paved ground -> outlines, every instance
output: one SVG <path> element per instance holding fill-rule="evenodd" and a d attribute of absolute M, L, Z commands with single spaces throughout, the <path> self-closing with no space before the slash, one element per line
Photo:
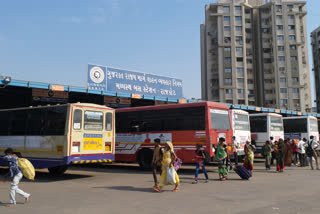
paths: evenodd
<path fill-rule="evenodd" d="M 103 166 L 99 168 L 88 167 L 82 168 L 74 167 L 67 171 L 66 175 L 60 178 L 50 177 L 45 170 L 37 172 L 37 178 L 35 182 L 22 181 L 20 187 L 24 190 L 33 194 L 30 203 L 24 205 L 21 198 L 17 198 L 19 203 L 15 208 L 7 208 L 9 183 L 0 183 L 0 214 L 18 213 L 31 214 L 76 213 L 83 214 L 106 213 L 110 214 L 123 213 L 148 213 L 175 214 L 182 213 L 186 214 L 201 213 L 248 213 L 271 214 L 286 213 L 290 214 L 297 213 L 320 213 L 320 184 L 320 171 L 295 167 L 287 168 L 282 175 L 273 171 L 266 172 L 263 168 L 262 163 L 258 163 L 253 178 L 249 181 L 242 181 L 234 172 L 230 173 L 229 180 L 224 182 L 218 181 L 217 167 L 211 166 L 207 167 L 209 172 L 210 182 L 205 184 L 202 179 L 199 184 L 191 184 L 193 180 L 194 166 L 184 166 L 179 173 L 182 184 L 179 192 L 171 192 L 172 187 L 167 187 L 163 193 L 152 192 L 151 188 L 153 184 L 152 175 L 148 172 L 141 171 L 134 165 L 117 164 L 110 166 Z M 199 178 L 204 178 L 202 173 Z M 1 169 L 0 173 L 5 172 Z"/>

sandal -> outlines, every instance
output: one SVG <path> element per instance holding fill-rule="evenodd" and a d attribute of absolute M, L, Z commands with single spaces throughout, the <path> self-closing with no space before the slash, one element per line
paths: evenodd
<path fill-rule="evenodd" d="M 152 188 L 157 192 L 161 192 L 161 190 L 157 187 L 156 188 Z"/>
<path fill-rule="evenodd" d="M 193 181 L 192 184 L 197 184 L 199 182 L 197 181 Z"/>
<path fill-rule="evenodd" d="M 180 189 L 176 188 L 171 191 L 175 192 L 180 191 L 178 190 Z"/>

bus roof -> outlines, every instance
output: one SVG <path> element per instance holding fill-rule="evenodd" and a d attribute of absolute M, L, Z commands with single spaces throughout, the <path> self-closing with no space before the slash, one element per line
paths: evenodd
<path fill-rule="evenodd" d="M 223 109 L 228 110 L 229 108 L 227 105 L 215 102 L 211 102 L 206 101 L 206 102 L 189 103 L 179 104 L 172 104 L 160 105 L 152 106 L 136 107 L 132 107 L 126 108 L 116 109 L 116 112 L 121 112 L 140 111 L 154 110 L 167 109 L 181 108 L 194 107 L 204 106 L 213 107 L 219 109 Z"/>
<path fill-rule="evenodd" d="M 267 115 L 273 116 L 282 117 L 282 115 L 275 113 L 259 113 L 257 114 L 252 114 L 248 115 L 251 117 L 252 115 L 253 117 L 256 116 L 269 116 Z"/>
<path fill-rule="evenodd" d="M 109 107 L 97 104 L 87 103 L 82 103 L 78 102 L 80 103 L 74 103 L 60 104 L 52 105 L 34 106 L 24 107 L 16 108 L 4 109 L 0 109 L 0 111 L 12 111 L 17 110 L 34 109 L 49 108 L 53 107 L 64 106 L 68 106 L 72 105 L 73 106 L 90 107 L 102 108 L 104 109 L 115 110 Z"/>
<path fill-rule="evenodd" d="M 317 118 L 313 116 L 297 116 L 293 117 L 283 117 L 284 120 L 289 119 L 308 119 L 306 118 L 315 119 L 316 121 Z"/>
<path fill-rule="evenodd" d="M 237 109 L 231 109 L 232 112 L 235 113 L 240 114 L 247 115 L 250 114 L 246 111 Z"/>

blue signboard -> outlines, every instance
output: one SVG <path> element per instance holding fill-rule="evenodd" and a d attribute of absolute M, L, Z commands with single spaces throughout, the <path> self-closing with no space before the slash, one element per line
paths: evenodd
<path fill-rule="evenodd" d="M 88 89 L 93 90 L 107 91 L 106 84 L 106 67 L 93 65 L 88 65 L 87 81 L 87 85 Z"/>
<path fill-rule="evenodd" d="M 120 93 L 135 94 L 147 95 L 161 97 L 174 98 L 179 99 L 183 97 L 182 86 L 182 80 L 166 77 L 143 73 L 108 67 L 97 66 L 93 65 L 88 65 L 88 88 L 91 89 L 91 87 L 99 87 L 103 90 L 112 91 Z M 94 81 L 95 79 L 94 72 L 100 72 L 97 76 L 98 77 L 100 73 L 104 74 L 105 74 L 105 81 Z M 93 81 L 93 86 L 89 85 L 89 79 Z M 95 86 L 100 83 L 103 86 Z"/>

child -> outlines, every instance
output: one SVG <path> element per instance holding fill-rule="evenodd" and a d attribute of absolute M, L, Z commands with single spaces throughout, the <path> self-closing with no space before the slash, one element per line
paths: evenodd
<path fill-rule="evenodd" d="M 196 165 L 195 182 L 194 180 L 193 184 L 197 184 L 198 182 L 198 174 L 200 166 L 201 166 L 204 174 L 206 178 L 206 184 L 208 181 L 208 176 L 207 172 L 205 168 L 205 155 L 203 151 L 201 149 L 202 145 L 201 144 L 197 144 L 196 147 L 196 152 L 195 150 L 196 156 Z"/>
<path fill-rule="evenodd" d="M 18 159 L 16 155 L 14 154 L 12 149 L 11 148 L 7 148 L 9 149 L 6 149 L 4 153 L 5 153 L 4 160 L 8 161 L 9 165 L 9 173 L 5 176 L 11 177 L 12 179 L 10 191 L 10 204 L 7 206 L 11 207 L 15 205 L 16 205 L 15 194 L 16 192 L 25 198 L 25 203 L 29 201 L 30 195 L 31 194 L 26 193 L 20 189 L 19 189 L 18 185 L 23 176 L 23 175 L 18 167 L 17 160 L 18 162 Z M 3 179 L 3 183 L 4 182 L 7 180 Z"/>
<path fill-rule="evenodd" d="M 269 141 L 266 141 L 266 142 L 263 148 L 263 153 L 265 157 L 265 162 L 266 170 L 270 170 L 270 167 L 272 155 L 271 151 L 272 152 L 271 146 Z"/>

